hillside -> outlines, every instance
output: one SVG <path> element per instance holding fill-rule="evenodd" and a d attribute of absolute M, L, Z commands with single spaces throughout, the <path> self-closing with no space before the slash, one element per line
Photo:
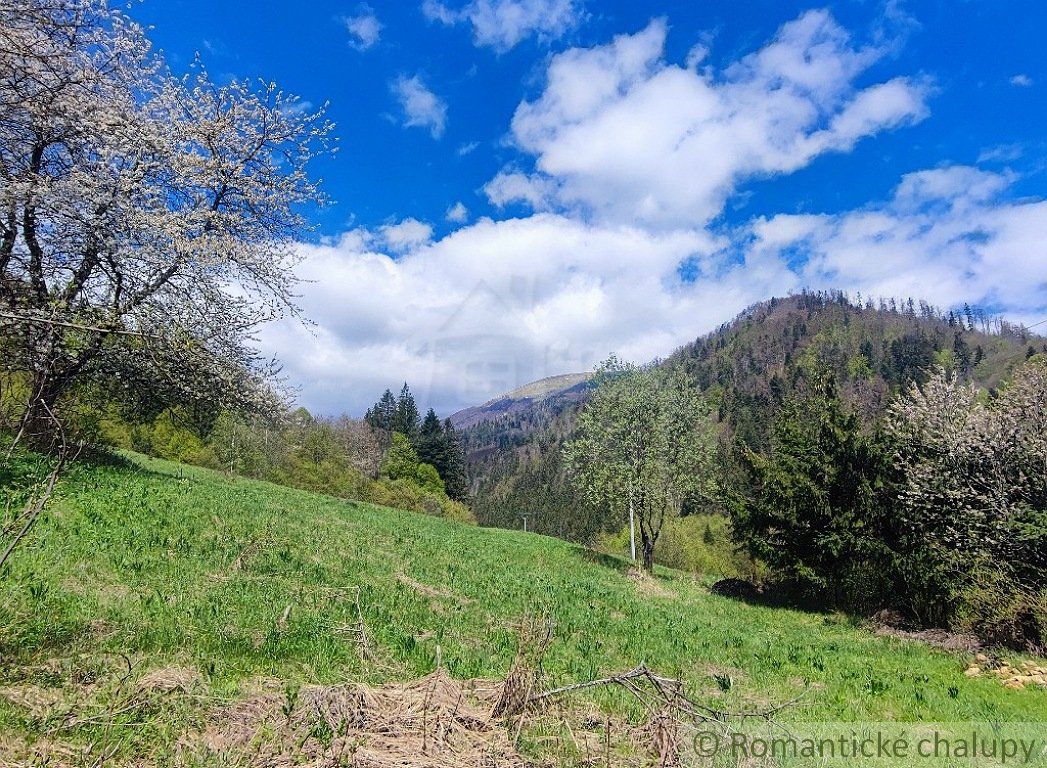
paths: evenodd
<path fill-rule="evenodd" d="M 369 506 L 133 455 L 125 462 L 77 466 L 61 485 L 51 511 L 0 576 L 0 764 L 17 765 L 32 754 L 51 756 L 48 765 L 96 765 L 100 749 L 109 765 L 211 765 L 220 762 L 213 745 L 236 742 L 222 728 L 245 719 L 262 700 L 293 721 L 320 696 L 346 689 L 308 687 L 413 680 L 441 668 L 451 679 L 503 678 L 515 653 L 518 622 L 531 615 L 552 620 L 552 640 L 544 660 L 545 685 L 573 683 L 646 663 L 663 673 L 681 676 L 693 696 L 711 707 L 737 709 L 787 700 L 809 688 L 802 702 L 779 715 L 784 720 L 1032 721 L 1043 714 L 1044 690 L 1007 691 L 993 678 L 966 679 L 962 659 L 914 642 L 874 635 L 838 618 L 756 606 L 711 595 L 704 584 L 680 573 L 659 570 L 656 578 L 631 578 L 624 563 L 553 538 L 466 526 L 423 515 Z M 535 723 L 522 731 L 520 751 L 573 764 L 582 731 L 557 741 Z M 583 699 L 620 718 L 640 717 L 627 694 L 604 691 Z M 302 740 L 321 752 L 333 743 L 312 725 Z M 38 467 L 23 456 L 15 474 L 33 473 Z M 212 735 L 211 748 L 200 744 L 203 731 Z"/>
<path fill-rule="evenodd" d="M 921 302 L 856 302 L 839 293 L 803 294 L 757 303 L 730 322 L 674 352 L 662 364 L 684 366 L 696 386 L 706 393 L 717 410 L 724 434 L 737 435 L 757 451 L 766 445 L 769 427 L 782 400 L 804 383 L 830 376 L 847 402 L 869 423 L 875 421 L 893 395 L 924 376 L 929 367 L 941 365 L 987 389 L 999 385 L 1030 352 L 1047 351 L 1047 340 L 973 309 L 947 313 Z M 573 414 L 584 398 L 570 402 L 521 408 L 509 416 L 494 417 L 463 431 L 477 515 L 481 523 L 515 528 L 526 513 L 534 530 L 587 542 L 599 530 L 616 528 L 621 522 L 604 518 L 569 488 L 561 466 L 560 451 L 573 426 Z"/>
<path fill-rule="evenodd" d="M 574 373 L 545 378 L 525 385 L 488 401 L 482 405 L 463 409 L 449 417 L 457 430 L 465 429 L 487 421 L 496 420 L 528 412 L 540 405 L 551 408 L 583 400 L 591 375 L 587 373 Z"/>

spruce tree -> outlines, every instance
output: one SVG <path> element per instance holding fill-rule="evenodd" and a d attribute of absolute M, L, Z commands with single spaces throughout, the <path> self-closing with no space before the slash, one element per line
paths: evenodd
<path fill-rule="evenodd" d="M 422 423 L 417 442 L 416 448 L 420 461 L 433 465 L 443 478 L 445 473 L 446 459 L 446 445 L 443 425 L 431 407 L 427 413 Z"/>
<path fill-rule="evenodd" d="M 450 419 L 446 419 L 443 428 L 444 454 L 444 464 L 440 471 L 441 476 L 444 480 L 447 495 L 455 501 L 467 501 L 469 485 L 466 469 L 464 449 L 456 431 Z"/>
<path fill-rule="evenodd" d="M 366 413 L 365 420 L 373 429 L 388 432 L 393 431 L 394 419 L 397 406 L 396 401 L 390 390 L 386 389 L 379 401 L 370 409 Z"/>
<path fill-rule="evenodd" d="M 829 376 L 819 386 L 791 397 L 772 422 L 772 449 L 762 456 L 742 445 L 740 449 L 745 476 L 732 496 L 732 527 L 737 541 L 755 558 L 770 565 L 789 587 L 799 588 L 798 596 L 813 597 L 834 606 L 874 603 L 890 588 L 885 578 L 879 581 L 872 575 L 885 573 L 884 522 L 880 496 L 885 475 L 885 457 L 875 440 L 862 432 L 859 416 L 844 404 Z"/>
<path fill-rule="evenodd" d="M 419 431 L 419 413 L 413 395 L 405 382 L 396 403 L 392 421 L 392 431 L 405 435 L 413 445 L 417 442 Z"/>

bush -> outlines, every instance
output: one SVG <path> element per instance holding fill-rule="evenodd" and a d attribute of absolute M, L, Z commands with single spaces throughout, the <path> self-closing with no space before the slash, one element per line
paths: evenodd
<path fill-rule="evenodd" d="M 743 554 L 737 551 L 730 538 L 729 521 L 724 516 L 700 514 L 668 519 L 664 524 L 655 552 L 655 563 L 688 572 L 719 577 L 752 577 L 754 569 L 752 562 Z M 597 539 L 596 548 L 600 551 L 623 557 L 629 557 L 629 530 L 627 525 L 616 532 L 600 535 Z"/>
<path fill-rule="evenodd" d="M 955 622 L 956 629 L 973 633 L 989 643 L 1040 653 L 1047 651 L 1047 589 L 1034 590 L 1015 583 L 997 568 L 985 568 L 972 575 L 968 586 L 958 592 Z"/>

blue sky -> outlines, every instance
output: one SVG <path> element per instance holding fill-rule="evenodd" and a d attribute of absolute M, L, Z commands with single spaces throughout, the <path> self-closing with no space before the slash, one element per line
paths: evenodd
<path fill-rule="evenodd" d="M 305 406 L 324 412 L 358 412 L 382 390 L 407 378 L 423 399 L 445 413 L 540 376 L 585 369 L 612 351 L 639 360 L 665 354 L 757 300 L 806 286 L 924 297 L 944 305 L 981 302 L 1030 323 L 1047 316 L 1047 132 L 1047 5 L 1029 0 L 799 3 L 769 2 L 598 2 L 591 0 L 431 0 L 250 4 L 193 0 L 147 0 L 132 10 L 175 70 L 184 70 L 197 52 L 217 77 L 265 77 L 316 106 L 327 102 L 341 143 L 338 155 L 315 163 L 334 204 L 311 214 L 317 231 L 301 248 L 302 306 L 315 326 L 284 322 L 262 334 L 263 348 L 281 356 Z"/>

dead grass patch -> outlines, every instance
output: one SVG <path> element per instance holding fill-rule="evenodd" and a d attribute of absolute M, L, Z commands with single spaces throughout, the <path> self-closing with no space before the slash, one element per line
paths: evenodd
<path fill-rule="evenodd" d="M 677 594 L 664 585 L 658 578 L 642 570 L 631 568 L 626 575 L 636 586 L 638 592 L 647 597 L 669 599 L 676 598 Z"/>
<path fill-rule="evenodd" d="M 432 586 L 416 580 L 404 574 L 401 573 L 396 576 L 399 582 L 421 594 L 431 598 L 451 599 L 463 604 L 471 604 L 473 600 L 448 590 Z"/>
<path fill-rule="evenodd" d="M 354 765 L 363 768 L 387 768 L 409 766 L 417 768 L 453 768 L 497 765 L 506 768 L 533 766 L 516 749 L 501 722 L 489 716 L 502 684 L 483 681 L 456 682 L 441 669 L 415 681 L 372 687 L 360 685 L 313 686 L 258 693 L 215 712 L 210 726 L 197 738 L 188 742 L 186 748 L 209 759 L 221 756 L 247 768 L 302 766 Z"/>

